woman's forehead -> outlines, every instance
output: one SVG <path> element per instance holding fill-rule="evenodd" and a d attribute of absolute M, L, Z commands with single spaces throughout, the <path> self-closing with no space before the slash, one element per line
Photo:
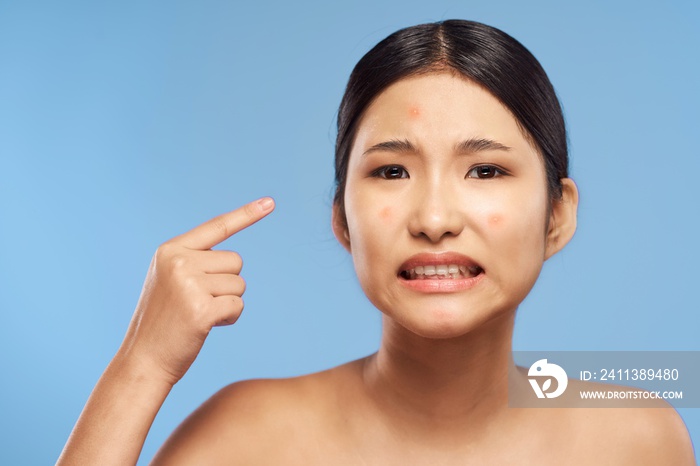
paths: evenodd
<path fill-rule="evenodd" d="M 517 149 L 533 149 L 513 115 L 500 101 L 481 86 L 455 73 L 441 72 L 413 76 L 399 80 L 380 93 L 369 106 L 364 113 L 357 130 L 353 151 L 362 150 L 388 139 L 408 140 L 417 145 L 426 144 L 437 144 L 453 146 L 464 140 L 477 138 L 492 140 Z"/>

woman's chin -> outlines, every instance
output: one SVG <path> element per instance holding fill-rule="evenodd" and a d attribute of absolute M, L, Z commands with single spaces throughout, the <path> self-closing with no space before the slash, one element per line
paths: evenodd
<path fill-rule="evenodd" d="M 418 312 L 400 316 L 386 316 L 409 332 L 418 336 L 429 339 L 450 339 L 462 337 L 476 332 L 497 316 L 493 315 L 484 315 L 472 312 L 465 312 L 464 309 L 454 310 L 444 307 L 437 307 L 430 309 L 424 309 Z"/>

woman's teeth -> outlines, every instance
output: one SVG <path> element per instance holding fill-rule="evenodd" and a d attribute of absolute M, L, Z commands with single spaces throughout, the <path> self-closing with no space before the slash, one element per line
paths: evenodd
<path fill-rule="evenodd" d="M 418 266 L 412 269 L 401 271 L 400 276 L 405 279 L 446 279 L 469 278 L 474 277 L 483 271 L 480 266 L 460 266 L 451 264 L 449 265 L 434 265 Z"/>

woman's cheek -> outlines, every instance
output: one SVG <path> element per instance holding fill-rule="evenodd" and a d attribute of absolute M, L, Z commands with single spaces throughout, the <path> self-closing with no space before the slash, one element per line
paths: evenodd
<path fill-rule="evenodd" d="M 545 243 L 544 238 L 544 211 L 534 206 L 523 206 L 522 210 L 494 213 L 488 216 L 489 236 L 492 240 L 491 248 L 498 256 L 497 262 L 508 265 L 505 267 L 499 267 L 499 273 L 504 282 L 518 290 L 518 299 L 524 299 L 538 277 L 542 267 Z"/>
<path fill-rule="evenodd" d="M 386 249 L 386 244 L 384 244 L 387 239 L 382 233 L 387 231 L 395 219 L 394 212 L 394 206 L 387 203 L 378 202 L 380 196 L 373 196 L 363 191 L 361 196 L 357 190 L 354 197 L 349 203 L 347 212 L 351 239 L 353 243 L 353 257 L 362 270 L 366 261 Z"/>
<path fill-rule="evenodd" d="M 390 224 L 393 216 L 392 213 L 393 209 L 392 206 L 385 206 L 380 209 L 379 214 L 379 218 L 386 224 Z"/>
<path fill-rule="evenodd" d="M 500 237 L 508 228 L 508 224 L 512 223 L 512 212 L 508 212 L 508 208 L 504 208 L 505 203 L 500 199 L 495 199 L 492 197 L 482 196 L 474 200 L 473 206 L 466 214 L 468 224 L 471 223 L 480 231 L 485 235 L 485 239 Z"/>

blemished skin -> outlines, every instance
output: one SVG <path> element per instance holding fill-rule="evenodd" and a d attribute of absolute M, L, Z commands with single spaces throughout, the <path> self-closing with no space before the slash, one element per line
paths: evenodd
<path fill-rule="evenodd" d="M 578 196 L 574 182 L 564 178 L 562 199 L 549 199 L 542 157 L 507 109 L 486 90 L 455 73 L 439 72 L 405 78 L 385 89 L 362 116 L 349 160 L 344 218 L 338 205 L 333 208 L 333 230 L 339 242 L 351 253 L 362 290 L 383 314 L 382 343 L 376 354 L 326 371 L 295 378 L 238 382 L 221 390 L 185 420 L 155 456 L 153 465 L 223 464 L 321 465 L 338 464 L 385 465 L 441 464 L 554 465 L 695 465 L 692 446 L 684 424 L 674 409 L 517 409 L 508 407 L 507 376 L 512 367 L 511 344 L 516 309 L 534 285 L 544 262 L 564 247 L 575 233 Z M 202 225 L 162 245 L 156 254 L 124 343 L 95 388 L 58 464 L 135 464 L 152 421 L 171 387 L 183 376 L 198 353 L 212 325 L 234 323 L 242 309 L 241 259 L 234 252 L 210 251 L 211 247 L 273 211 L 272 199 L 265 198 Z M 441 279 L 417 277 L 415 268 L 450 264 L 461 267 L 459 272 Z M 525 376 L 514 385 L 530 391 Z"/>

